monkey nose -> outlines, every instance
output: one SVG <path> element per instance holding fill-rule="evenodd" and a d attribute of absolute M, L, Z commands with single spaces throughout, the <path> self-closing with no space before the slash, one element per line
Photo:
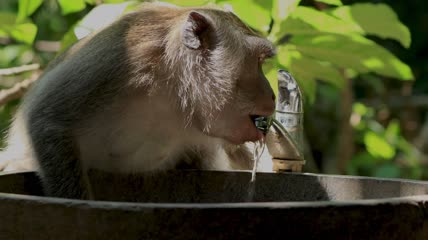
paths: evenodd
<path fill-rule="evenodd" d="M 252 115 L 265 116 L 269 116 L 273 114 L 275 110 L 275 101 L 270 99 L 269 100 L 262 102 L 255 108 L 253 113 L 252 114 Z"/>

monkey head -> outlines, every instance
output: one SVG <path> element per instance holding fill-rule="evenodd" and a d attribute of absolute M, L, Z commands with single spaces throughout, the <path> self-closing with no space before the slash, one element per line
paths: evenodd
<path fill-rule="evenodd" d="M 172 71 L 172 76 L 181 82 L 175 90 L 179 95 L 181 109 L 186 112 L 192 124 L 208 135 L 221 138 L 235 144 L 239 144 L 249 141 L 255 141 L 261 139 L 263 135 L 261 131 L 257 130 L 253 121 L 255 117 L 272 115 L 274 108 L 275 96 L 262 70 L 262 65 L 265 59 L 274 56 L 274 46 L 267 40 L 257 35 L 232 13 L 214 9 L 201 9 L 189 10 L 183 14 L 182 21 L 178 23 L 177 31 L 170 33 L 170 40 L 167 44 L 165 58 Z M 181 41 L 171 41 L 177 38 Z"/>

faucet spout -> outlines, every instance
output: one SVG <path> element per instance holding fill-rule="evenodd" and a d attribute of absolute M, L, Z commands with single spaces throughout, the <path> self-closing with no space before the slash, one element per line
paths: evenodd
<path fill-rule="evenodd" d="M 297 82 L 287 71 L 279 70 L 278 73 L 278 97 L 277 99 L 275 117 L 271 121 L 270 128 L 266 135 L 266 141 L 269 153 L 272 157 L 273 165 L 273 171 L 278 172 L 288 171 L 297 172 L 301 172 L 302 168 L 305 163 L 304 157 L 303 140 L 303 97 Z"/>

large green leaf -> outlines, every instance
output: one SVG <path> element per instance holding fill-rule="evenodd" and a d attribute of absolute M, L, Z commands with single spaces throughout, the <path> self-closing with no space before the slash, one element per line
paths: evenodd
<path fill-rule="evenodd" d="M 366 146 L 367 151 L 372 155 L 376 157 L 379 157 L 383 159 L 392 159 L 395 155 L 396 152 L 394 147 L 389 144 L 386 140 L 375 133 L 370 131 L 367 131 L 364 137 L 364 142 Z"/>
<path fill-rule="evenodd" d="M 238 16 L 245 22 L 250 26 L 255 29 L 262 32 L 268 32 L 270 27 L 271 17 L 272 1 L 256 0 L 235 0 L 231 1 L 223 0 L 218 0 L 218 4 L 226 8 L 232 8 L 233 12 Z"/>
<path fill-rule="evenodd" d="M 292 47 L 304 55 L 320 60 L 330 62 L 336 66 L 342 68 L 348 68 L 353 69 L 360 73 L 374 72 L 379 74 L 404 80 L 411 80 L 414 78 L 410 68 L 408 66 L 385 49 L 372 41 L 360 36 L 347 36 L 335 34 L 327 34 L 325 35 L 309 37 L 305 36 L 293 36 L 290 41 Z"/>
<path fill-rule="evenodd" d="M 273 19 L 274 24 L 269 36 L 269 39 L 274 42 L 275 42 L 279 39 L 275 38 L 277 37 L 281 29 L 280 28 L 281 23 L 286 20 L 289 15 L 296 9 L 301 0 L 273 0 L 272 3 L 272 8 L 271 15 Z"/>
<path fill-rule="evenodd" d="M 17 16 L 11 13 L 0 13 L 0 36 L 6 37 L 10 37 L 16 40 L 27 44 L 31 44 L 33 43 L 37 33 L 37 26 L 30 22 L 17 22 Z"/>
<path fill-rule="evenodd" d="M 0 28 L 1 28 L 5 26 L 9 26 L 15 24 L 17 17 L 15 14 L 8 12 L 0 12 Z"/>
<path fill-rule="evenodd" d="M 19 0 L 18 9 L 18 16 L 17 21 L 22 21 L 24 20 L 35 12 L 40 6 L 43 2 L 43 0 Z"/>
<path fill-rule="evenodd" d="M 263 66 L 263 71 L 271 86 L 275 94 L 276 96 L 278 92 L 278 85 L 277 72 L 279 69 L 279 65 L 276 57 L 272 59 L 269 59 Z"/>
<path fill-rule="evenodd" d="M 85 0 L 58 0 L 58 2 L 61 8 L 62 12 L 63 15 L 70 14 L 70 13 L 79 12 L 85 9 L 86 5 Z"/>
<path fill-rule="evenodd" d="M 11 63 L 18 60 L 25 52 L 31 50 L 31 47 L 27 45 L 19 44 L 11 44 L 3 47 L 0 51 L 0 68 L 10 67 Z"/>
<path fill-rule="evenodd" d="M 386 5 L 382 4 L 356 4 L 351 6 L 344 6 L 336 8 L 328 13 L 319 11 L 312 8 L 301 6 L 297 7 L 295 11 L 284 21 L 280 22 L 279 31 L 275 33 L 275 39 L 279 39 L 286 34 L 295 34 L 318 35 L 325 33 L 334 33 L 346 35 L 358 34 L 362 35 L 369 34 L 387 38 L 395 39 L 401 42 L 407 48 L 410 44 L 410 33 L 406 26 L 400 23 L 394 12 Z"/>
<path fill-rule="evenodd" d="M 343 76 L 339 71 L 339 70 L 327 62 L 323 62 L 303 55 L 297 51 L 293 51 L 293 46 L 290 45 L 285 48 L 280 48 L 280 56 L 287 56 L 285 60 L 280 60 L 281 63 L 288 66 L 294 66 L 300 69 L 304 69 L 312 75 L 311 79 L 321 80 L 332 84 L 339 88 L 342 88 L 345 80 Z M 285 57 L 280 57 L 282 59 Z"/>
<path fill-rule="evenodd" d="M 167 2 L 178 6 L 199 6 L 207 4 L 211 2 L 213 2 L 213 0 L 167 0 L 163 2 Z"/>
<path fill-rule="evenodd" d="M 399 122 L 395 119 L 390 122 L 385 130 L 385 137 L 388 141 L 389 142 L 393 144 L 397 144 L 400 136 L 400 127 Z"/>
<path fill-rule="evenodd" d="M 74 30 L 75 26 L 74 26 L 70 28 L 63 37 L 61 41 L 61 47 L 59 51 L 59 53 L 63 52 L 64 51 L 76 42 L 78 41 L 78 40 L 74 32 Z"/>
<path fill-rule="evenodd" d="M 33 43 L 37 33 L 37 27 L 35 24 L 31 23 L 22 23 L 14 26 L 14 28 L 10 31 L 10 35 L 16 40 L 27 44 L 31 44 Z"/>
<path fill-rule="evenodd" d="M 407 48 L 410 46 L 411 40 L 411 34 L 407 27 L 401 23 L 396 14 L 390 6 L 383 4 L 360 3 L 349 6 L 342 6 L 334 9 L 329 13 L 349 24 L 359 28 L 359 32 L 370 34 L 385 38 L 391 38 L 398 41 Z"/>
<path fill-rule="evenodd" d="M 344 4 L 340 1 L 342 0 L 317 0 L 315 1 L 325 3 L 331 5 L 340 6 Z"/>
<path fill-rule="evenodd" d="M 275 33 L 275 39 L 279 40 L 285 35 L 289 34 L 296 35 L 300 34 L 309 35 L 318 35 L 326 33 L 349 34 L 358 33 L 362 32 L 359 27 L 354 24 L 348 23 L 330 15 L 321 11 L 315 10 L 317 9 L 307 7 L 299 6 L 287 19 L 279 23 L 279 31 Z"/>
<path fill-rule="evenodd" d="M 122 3 L 130 0 L 103 0 L 103 3 L 115 3 L 113 4 Z"/>

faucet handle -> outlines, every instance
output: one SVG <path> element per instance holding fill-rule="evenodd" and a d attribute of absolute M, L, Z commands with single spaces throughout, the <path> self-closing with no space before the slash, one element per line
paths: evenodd
<path fill-rule="evenodd" d="M 303 154 L 303 98 L 298 84 L 291 74 L 284 70 L 278 70 L 278 96 L 276 106 L 275 119 L 272 120 L 270 129 L 266 136 L 267 147 L 272 157 L 273 165 L 273 171 L 279 172 L 284 171 L 295 171 L 300 172 L 305 162 Z"/>
<path fill-rule="evenodd" d="M 303 113 L 303 107 L 302 94 L 299 86 L 297 82 L 290 73 L 284 70 L 279 70 L 277 75 L 278 81 L 278 99 L 276 105 L 276 112 L 286 112 Z"/>

